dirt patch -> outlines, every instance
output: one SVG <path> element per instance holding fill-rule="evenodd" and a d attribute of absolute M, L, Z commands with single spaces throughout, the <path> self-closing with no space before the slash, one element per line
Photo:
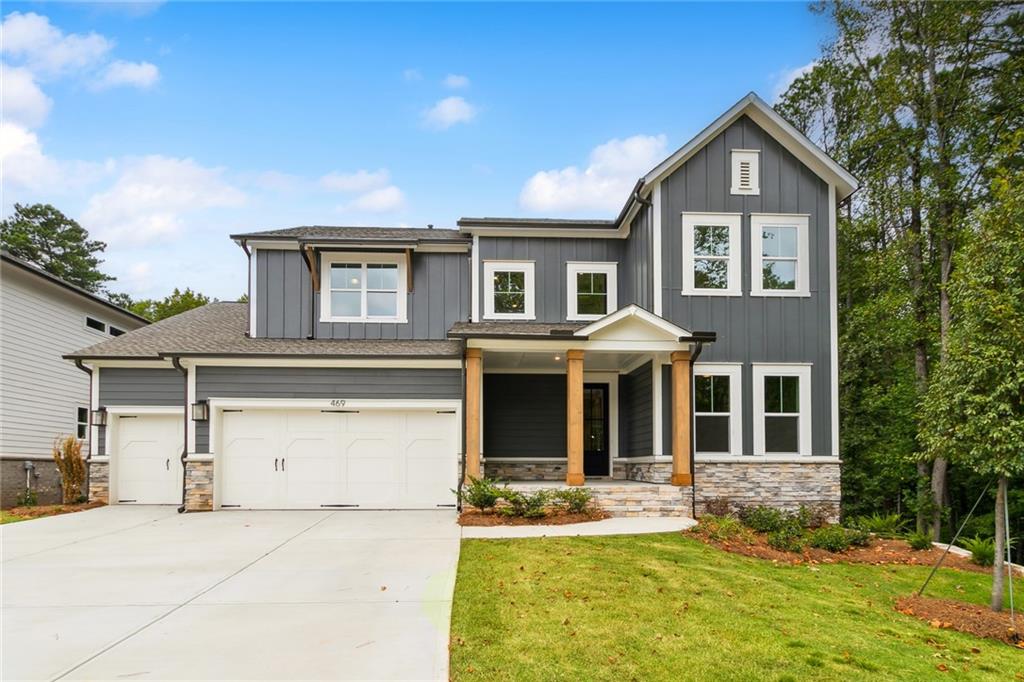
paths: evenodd
<path fill-rule="evenodd" d="M 598 521 L 609 517 L 608 513 L 598 510 L 593 510 L 585 513 L 573 513 L 562 511 L 550 512 L 543 517 L 535 518 L 515 517 L 493 512 L 487 513 L 476 511 L 464 511 L 459 515 L 458 523 L 463 526 L 514 526 L 537 525 L 562 525 Z"/>
<path fill-rule="evenodd" d="M 914 596 L 900 598 L 894 607 L 898 612 L 924 620 L 935 628 L 950 629 L 984 638 L 994 639 L 1024 649 L 1024 637 L 1012 626 L 1009 611 L 995 612 L 983 606 L 951 600 Z M 1018 614 L 1018 627 L 1022 617 Z"/>
<path fill-rule="evenodd" d="M 13 507 L 13 508 L 6 510 L 13 515 L 27 519 L 31 519 L 62 514 L 77 512 L 104 506 L 103 502 L 87 502 L 89 503 L 74 504 L 42 505 Z"/>

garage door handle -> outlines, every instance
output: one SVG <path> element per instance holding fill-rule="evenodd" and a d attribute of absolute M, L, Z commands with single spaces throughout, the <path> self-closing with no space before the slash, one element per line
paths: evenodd
<path fill-rule="evenodd" d="M 276 472 L 278 469 L 278 458 L 275 458 L 274 463 L 274 467 Z"/>
<path fill-rule="evenodd" d="M 281 471 L 285 471 L 285 458 L 281 458 Z"/>
<path fill-rule="evenodd" d="M 165 462 L 165 467 L 169 472 L 169 457 Z"/>

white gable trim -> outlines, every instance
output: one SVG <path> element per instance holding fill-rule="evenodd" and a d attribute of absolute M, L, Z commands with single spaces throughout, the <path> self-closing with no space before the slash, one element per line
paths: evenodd
<path fill-rule="evenodd" d="M 660 331 L 677 339 L 687 338 L 693 336 L 690 332 L 634 304 L 630 304 L 576 331 L 574 335 L 580 337 L 589 337 L 629 319 L 635 318 Z"/>
<path fill-rule="evenodd" d="M 859 186 L 858 180 L 784 119 L 752 91 L 644 177 L 644 184 L 649 187 L 673 172 L 712 139 L 744 114 L 748 115 L 753 121 L 763 128 L 801 161 L 838 189 L 837 199 L 841 201 L 854 192 Z"/>

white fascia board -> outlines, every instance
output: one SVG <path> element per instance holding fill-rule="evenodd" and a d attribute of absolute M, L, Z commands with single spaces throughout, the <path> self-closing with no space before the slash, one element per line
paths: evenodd
<path fill-rule="evenodd" d="M 839 440 L 839 368 L 838 345 L 838 302 L 837 261 L 837 214 L 836 187 L 830 183 L 828 193 L 829 224 L 828 231 L 829 265 L 829 280 L 830 294 L 829 298 L 830 358 L 830 395 L 831 403 L 830 407 L 831 429 L 831 453 L 836 458 L 840 457 Z"/>
<path fill-rule="evenodd" d="M 690 332 L 634 304 L 630 304 L 576 331 L 574 335 L 578 337 L 588 337 L 625 319 L 631 317 L 635 317 L 664 332 L 679 338 L 683 338 L 693 336 Z"/>
<path fill-rule="evenodd" d="M 678 351 L 692 350 L 692 343 L 687 341 L 680 342 L 672 341 L 612 341 L 569 339 L 564 340 L 491 338 L 467 338 L 467 347 L 486 350 L 527 352 L 534 351 L 553 351 L 582 350 L 586 352 L 614 352 L 641 353 L 660 352 L 667 353 Z"/>
<path fill-rule="evenodd" d="M 629 235 L 629 222 L 625 219 L 623 225 L 617 228 L 588 228 L 562 229 L 499 227 L 475 228 L 463 228 L 475 237 L 525 237 L 548 238 L 595 238 L 622 239 Z"/>
<path fill-rule="evenodd" d="M 336 398 L 304 399 L 280 398 L 228 398 L 209 397 L 211 418 L 213 410 L 234 409 L 353 409 L 412 410 L 452 409 L 461 410 L 461 399 L 377 399 L 347 398 L 340 393 Z"/>
<path fill-rule="evenodd" d="M 172 362 L 168 359 L 159 360 L 147 359 L 141 359 L 137 360 L 129 359 L 114 359 L 106 360 L 101 358 L 87 360 L 86 362 L 96 368 L 104 367 L 139 368 L 173 368 Z"/>
<path fill-rule="evenodd" d="M 256 367 L 281 367 L 364 368 L 461 368 L 462 361 L 457 358 L 425 359 L 411 359 L 363 358 L 318 359 L 314 357 L 290 358 L 227 358 L 205 357 L 203 358 L 189 358 L 188 363 L 195 366 Z"/>
<path fill-rule="evenodd" d="M 107 406 L 106 411 L 110 414 L 115 415 L 160 415 L 181 416 L 183 408 L 181 405 L 173 406 L 145 406 L 117 405 L 115 406 Z"/>

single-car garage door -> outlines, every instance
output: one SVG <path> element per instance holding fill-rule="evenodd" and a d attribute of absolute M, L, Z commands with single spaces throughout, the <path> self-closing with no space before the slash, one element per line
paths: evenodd
<path fill-rule="evenodd" d="M 331 508 L 422 509 L 454 505 L 452 490 L 456 483 L 458 460 L 458 426 L 455 411 L 434 410 L 398 410 L 376 409 L 343 411 L 246 409 L 223 411 L 220 460 L 220 503 L 222 507 L 285 509 Z"/>
<path fill-rule="evenodd" d="M 183 447 L 183 421 L 180 415 L 140 415 L 120 415 L 116 417 L 116 432 L 114 471 L 116 478 L 115 500 L 119 503 L 160 504 L 181 504 L 183 473 L 180 459 Z"/>

